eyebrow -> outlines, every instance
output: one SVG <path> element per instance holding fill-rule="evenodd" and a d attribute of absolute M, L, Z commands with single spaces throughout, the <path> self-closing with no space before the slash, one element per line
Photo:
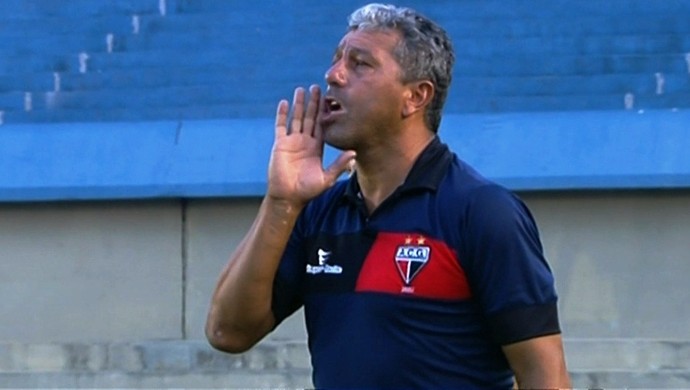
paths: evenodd
<path fill-rule="evenodd" d="M 377 60 L 374 56 L 372 51 L 360 47 L 354 46 L 349 46 L 346 44 L 340 44 L 336 49 L 334 53 L 334 57 L 341 55 L 345 51 L 346 47 L 351 55 L 359 56 L 363 56 L 367 58 L 373 60 Z"/>

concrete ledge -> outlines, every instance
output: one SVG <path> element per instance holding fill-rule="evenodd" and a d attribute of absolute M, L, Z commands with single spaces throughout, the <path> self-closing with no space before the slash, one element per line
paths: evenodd
<path fill-rule="evenodd" d="M 0 344 L 0 388 L 311 388 L 311 369 L 305 343 L 277 343 L 264 341 L 247 353 L 232 355 L 213 350 L 205 341 L 153 340 L 134 343 L 104 343 L 24 344 L 10 343 Z"/>
<path fill-rule="evenodd" d="M 568 360 L 568 364 L 580 372 L 598 372 L 602 371 L 625 372 L 690 372 L 690 341 L 655 340 L 637 339 L 566 339 L 564 346 Z"/>
<path fill-rule="evenodd" d="M 191 389 L 214 388 L 234 389 L 238 388 L 253 389 L 298 389 L 311 388 L 311 372 L 280 373 L 268 371 L 264 372 L 245 372 L 232 371 L 224 373 L 163 373 L 151 374 L 129 373 L 78 373 L 0 374 L 0 388 L 69 388 L 73 389 L 82 388 L 90 389 L 107 388 L 153 388 L 157 389 L 172 388 L 187 388 Z M 571 372 L 573 387 L 578 389 L 633 388 L 660 389 L 664 388 L 683 389 L 690 388 L 690 371 L 669 373 L 611 372 Z"/>
<path fill-rule="evenodd" d="M 0 202 L 113 199 L 237 197 L 262 195 L 266 186 L 266 169 L 273 138 L 273 119 L 262 118 L 209 121 L 85 123 L 6 125 L 0 127 Z M 443 120 L 440 136 L 463 158 L 491 178 L 515 190 L 644 189 L 690 189 L 690 109 L 640 112 L 620 111 L 567 112 L 459 115 L 447 115 Z M 326 161 L 330 163 L 336 152 L 327 148 Z"/>
<path fill-rule="evenodd" d="M 658 389 L 668 388 L 669 389 L 685 389 L 690 388 L 690 371 L 645 372 L 639 372 L 621 371 L 617 372 L 597 371 L 582 372 L 582 371 L 571 372 L 571 381 L 574 388 L 599 389 L 604 389 L 608 388 L 612 389 L 633 388 Z"/>
<path fill-rule="evenodd" d="M 490 115 L 451 115 L 444 118 L 441 135 L 463 159 L 471 163 L 487 176 L 515 190 L 646 189 L 677 189 L 690 187 L 690 145 L 690 110 L 665 110 L 661 111 L 598 111 L 576 112 L 510 113 Z"/>
<path fill-rule="evenodd" d="M 205 340 L 151 340 L 131 343 L 0 343 L 0 373 L 115 372 L 130 373 L 185 372 L 274 371 L 311 370 L 310 359 L 305 341 L 289 341 L 279 342 L 265 340 L 244 354 L 228 354 L 212 349 Z M 604 339 L 571 339 L 565 338 L 565 348 L 569 367 L 576 372 L 604 372 L 671 373 L 690 372 L 690 340 Z"/>
<path fill-rule="evenodd" d="M 43 389 L 102 389 L 106 388 L 127 389 L 272 389 L 297 389 L 314 388 L 311 384 L 311 372 L 275 372 L 267 371 L 258 373 L 254 372 L 228 371 L 230 372 L 196 373 L 178 373 L 172 372 L 151 374 L 147 373 L 78 373 L 0 374 L 0 388 L 17 389 L 28 389 L 32 388 Z"/>
<path fill-rule="evenodd" d="M 264 341 L 248 352 L 241 354 L 226 354 L 211 348 L 207 342 L 201 340 L 185 341 L 180 340 L 160 341 L 152 340 L 132 343 L 64 343 L 30 344 L 10 343 L 0 344 L 0 374 L 19 373 L 93 373 L 101 372 L 153 374 L 157 373 L 224 372 L 236 371 L 249 372 L 276 372 L 309 371 L 311 367 L 305 342 L 276 342 Z"/>
<path fill-rule="evenodd" d="M 214 350 L 203 340 L 151 340 L 133 343 L 106 343 L 22 344 L 10 343 L 0 344 L 0 388 L 64 387 L 73 388 L 166 388 L 170 387 L 181 388 L 311 388 L 311 371 L 306 342 L 262 342 L 247 353 L 235 355 L 225 354 Z M 605 339 L 565 339 L 565 348 L 574 388 L 629 388 L 633 387 L 660 388 L 690 388 L 690 341 L 683 340 Z"/>

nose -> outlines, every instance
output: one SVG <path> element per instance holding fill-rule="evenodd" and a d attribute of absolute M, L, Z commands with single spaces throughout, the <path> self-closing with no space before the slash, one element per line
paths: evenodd
<path fill-rule="evenodd" d="M 328 85 L 335 85 L 342 86 L 346 81 L 345 69 L 342 65 L 342 61 L 337 61 L 328 69 L 325 75 L 325 80 Z"/>

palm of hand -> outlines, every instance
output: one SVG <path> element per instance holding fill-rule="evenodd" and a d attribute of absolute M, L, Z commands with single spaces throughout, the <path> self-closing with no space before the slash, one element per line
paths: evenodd
<path fill-rule="evenodd" d="M 348 164 L 354 157 L 354 151 L 343 152 L 333 164 L 324 170 L 323 165 L 323 153 L 324 143 L 322 131 L 318 123 L 318 118 L 320 95 L 318 87 L 312 85 L 309 103 L 305 111 L 304 106 L 305 91 L 301 88 L 296 89 L 293 104 L 292 119 L 288 130 L 288 102 L 283 100 L 279 103 L 276 118 L 275 138 L 269 166 L 268 189 L 268 196 L 298 204 L 303 204 L 321 193 L 334 184 L 339 175 L 346 169 Z"/>
<path fill-rule="evenodd" d="M 282 199 L 292 199 L 300 203 L 305 203 L 310 199 L 316 196 L 326 189 L 328 185 L 322 166 L 322 157 L 318 150 L 317 141 L 309 136 L 287 135 L 276 140 L 272 153 L 271 161 L 269 167 L 269 195 Z"/>

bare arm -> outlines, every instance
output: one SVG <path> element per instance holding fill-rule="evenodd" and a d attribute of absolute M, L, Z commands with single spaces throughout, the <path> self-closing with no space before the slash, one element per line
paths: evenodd
<path fill-rule="evenodd" d="M 318 87 L 312 85 L 309 102 L 304 110 L 305 91 L 299 87 L 294 93 L 292 118 L 288 126 L 288 101 L 280 101 L 276 117 L 275 139 L 268 171 L 268 189 L 253 225 L 231 257 L 221 274 L 213 294 L 206 325 L 206 336 L 213 347 L 229 352 L 244 352 L 266 335 L 273 328 L 275 321 L 271 308 L 273 280 L 290 235 L 299 214 L 308 201 L 332 186 L 354 157 L 354 152 L 345 152 L 325 171 L 322 166 L 323 137 L 318 121 L 320 94 Z"/>
<path fill-rule="evenodd" d="M 515 375 L 518 388 L 533 389 L 543 389 L 572 388 L 566 366 L 561 335 L 550 335 L 535 338 L 503 346 L 503 350 Z"/>

